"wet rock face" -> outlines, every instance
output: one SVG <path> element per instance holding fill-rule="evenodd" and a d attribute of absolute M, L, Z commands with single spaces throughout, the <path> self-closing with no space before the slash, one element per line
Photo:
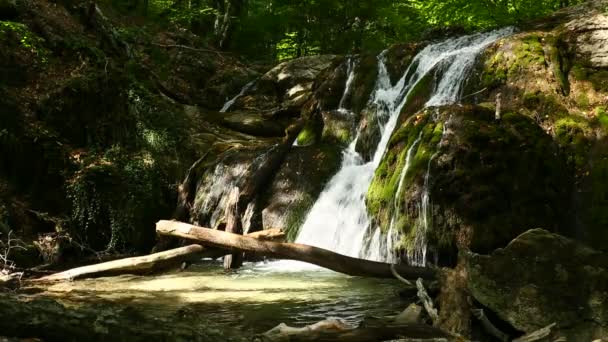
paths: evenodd
<path fill-rule="evenodd" d="M 264 229 L 280 228 L 287 232 L 290 239 L 295 238 L 299 227 L 304 222 L 307 212 L 312 206 L 327 182 L 337 171 L 341 158 L 341 148 L 335 144 L 322 143 L 309 146 L 293 148 L 288 154 L 284 162 L 275 177 L 267 192 L 263 204 L 262 218 Z"/>
<path fill-rule="evenodd" d="M 329 55 L 322 55 L 299 58 L 288 62 L 281 63 L 263 75 L 247 93 L 236 101 L 232 108 L 236 110 L 241 109 L 250 111 L 267 112 L 272 112 L 276 113 L 282 111 L 294 112 L 295 115 L 299 114 L 301 108 L 307 101 L 311 99 L 314 89 L 315 82 L 321 73 L 332 67 L 337 67 L 344 57 Z"/>
<path fill-rule="evenodd" d="M 572 180 L 569 175 L 566 161 L 553 139 L 531 120 L 519 114 L 505 113 L 501 121 L 494 121 L 494 111 L 474 106 L 450 106 L 437 109 L 432 108 L 415 115 L 393 133 L 387 152 L 376 173 L 367 197 L 368 210 L 381 227 L 388 227 L 392 219 L 403 234 L 402 248 L 411 249 L 418 230 L 428 229 L 426 235 L 430 248 L 435 249 L 442 260 L 453 260 L 455 247 L 464 247 L 479 251 L 487 252 L 504 245 L 528 227 L 541 226 L 553 230 L 563 230 L 562 223 L 567 222 L 567 199 Z M 409 168 L 403 177 L 401 193 L 397 192 L 409 150 L 411 154 Z M 422 212 L 422 201 L 426 190 L 429 196 L 428 212 Z"/>
<path fill-rule="evenodd" d="M 591 67 L 600 68 L 604 68 L 608 67 L 608 40 L 608 15 L 602 13 L 575 19 L 565 24 L 567 30 L 569 35 L 573 36 L 573 43 L 576 47 L 577 58 L 587 62 Z"/>
<path fill-rule="evenodd" d="M 556 322 L 560 334 L 569 341 L 589 341 L 607 336 L 608 331 L 608 259 L 606 255 L 559 235 L 540 229 L 536 229 L 525 232 L 503 249 L 499 249 L 490 255 L 469 254 L 465 260 L 469 273 L 468 286 L 474 298 L 520 331 L 529 333 Z"/>

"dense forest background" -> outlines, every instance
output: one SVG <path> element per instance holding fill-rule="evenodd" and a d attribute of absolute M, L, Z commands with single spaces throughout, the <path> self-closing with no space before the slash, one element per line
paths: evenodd
<path fill-rule="evenodd" d="M 301 1 L 279 0 L 104 0 L 127 13 L 154 18 L 161 25 L 179 24 L 188 28 L 213 44 L 255 60 L 280 60 L 320 53 L 356 53 L 362 51 L 378 51 L 395 42 L 405 42 L 433 36 L 444 31 L 461 33 L 520 23 L 545 15 L 560 8 L 580 3 L 580 0 L 547 0 L 543 1 L 529 0 L 450 0 L 446 1 L 432 0 L 378 0 L 374 1 L 352 0 L 305 0 Z"/>

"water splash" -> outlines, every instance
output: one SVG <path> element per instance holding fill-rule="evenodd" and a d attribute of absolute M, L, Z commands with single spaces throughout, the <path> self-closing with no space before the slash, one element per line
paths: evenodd
<path fill-rule="evenodd" d="M 427 46 L 415 58 L 399 81 L 392 86 L 385 62 L 385 51 L 378 56 L 378 77 L 370 104 L 374 108 L 381 133 L 381 137 L 371 162 L 364 163 L 361 157 L 355 150 L 356 139 L 345 149 L 341 168 L 328 184 L 310 211 L 298 235 L 297 242 L 316 246 L 354 257 L 365 257 L 372 260 L 385 261 L 394 261 L 396 257 L 391 249 L 387 249 L 394 239 L 395 230 L 389 228 L 388 238 L 375 227 L 371 227 L 365 203 L 365 197 L 376 170 L 381 161 L 402 109 L 408 100 L 412 89 L 428 74 L 433 71 L 439 76 L 437 86 L 426 105 L 431 106 L 453 103 L 460 97 L 462 86 L 471 69 L 478 54 L 489 45 L 501 37 L 512 34 L 511 28 L 452 39 Z M 371 238 L 365 236 L 372 230 Z M 377 253 L 371 249 L 381 249 Z M 366 245 L 370 247 L 365 250 Z"/>
<path fill-rule="evenodd" d="M 220 112 L 227 112 L 230 108 L 236 101 L 236 100 L 242 96 L 255 84 L 256 80 L 255 80 L 246 84 L 236 96 L 226 102 L 220 110 Z"/>

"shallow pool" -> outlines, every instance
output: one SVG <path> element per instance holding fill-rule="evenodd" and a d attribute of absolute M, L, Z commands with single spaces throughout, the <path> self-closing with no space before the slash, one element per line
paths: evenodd
<path fill-rule="evenodd" d="M 190 317 L 195 316 L 213 324 L 215 329 L 230 331 L 244 337 L 261 333 L 281 323 L 299 326 L 313 323 L 328 317 L 339 317 L 351 323 L 357 323 L 367 316 L 383 316 L 397 314 L 409 304 L 399 298 L 400 283 L 395 280 L 384 280 L 346 276 L 311 265 L 288 261 L 276 261 L 267 263 L 249 263 L 236 272 L 225 272 L 219 263 L 209 262 L 191 266 L 188 270 L 157 276 L 123 276 L 59 283 L 44 288 L 44 292 L 38 295 L 54 297 L 72 303 L 88 303 L 100 300 L 128 306 L 149 315 L 173 315 L 177 312 L 188 312 Z"/>

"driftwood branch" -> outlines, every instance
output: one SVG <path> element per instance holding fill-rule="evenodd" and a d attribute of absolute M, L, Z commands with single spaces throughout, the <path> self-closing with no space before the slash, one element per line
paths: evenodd
<path fill-rule="evenodd" d="M 416 282 L 418 290 L 418 294 L 417 292 L 419 298 L 422 302 L 424 307 L 431 319 L 434 325 L 438 322 L 439 319 L 437 310 L 434 307 L 433 302 L 429 295 L 424 287 L 423 282 L 420 277 Z"/>
<path fill-rule="evenodd" d="M 557 323 L 553 323 L 548 326 L 516 339 L 512 341 L 515 342 L 534 342 L 544 340 L 544 338 L 549 337 L 553 332 L 553 328 L 555 328 Z"/>
<path fill-rule="evenodd" d="M 71 269 L 66 271 L 39 278 L 38 281 L 47 281 L 70 280 L 122 274 L 147 274 L 174 267 L 178 267 L 183 262 L 189 260 L 203 252 L 204 248 L 198 244 L 188 246 L 140 257 L 134 257 Z"/>
<path fill-rule="evenodd" d="M 209 246 L 232 250 L 248 252 L 274 258 L 296 260 L 318 265 L 347 275 L 386 278 L 393 278 L 394 276 L 391 271 L 391 265 L 386 263 L 364 260 L 338 254 L 327 250 L 307 245 L 292 243 L 280 243 L 269 241 L 261 241 L 254 238 L 196 226 L 176 221 L 159 221 L 156 226 L 157 234 L 175 236 L 196 241 Z M 403 277 L 412 278 L 435 279 L 435 270 L 431 269 L 406 265 L 395 265 L 394 267 Z"/>
<path fill-rule="evenodd" d="M 358 327 L 351 326 L 339 319 L 328 319 L 317 323 L 300 328 L 290 327 L 284 324 L 278 326 L 261 335 L 255 337 L 253 341 L 260 342 L 277 342 L 282 341 L 299 342 L 310 341 L 333 342 L 354 342 L 379 341 L 392 340 L 398 338 L 404 338 L 410 341 L 413 339 L 420 339 L 417 341 L 446 341 L 449 335 L 439 329 L 428 325 L 420 324 L 396 324 L 392 322 L 381 322 L 370 326 L 362 324 Z"/>
<path fill-rule="evenodd" d="M 210 49 L 196 48 L 184 45 L 174 44 L 163 44 L 153 43 L 152 45 L 165 48 L 176 48 L 188 50 L 198 52 L 214 53 L 218 55 L 221 59 L 224 59 L 222 52 L 215 50 Z"/>
<path fill-rule="evenodd" d="M 205 257 L 218 258 L 226 254 L 226 251 L 221 249 L 205 248 L 196 244 L 188 246 L 174 249 L 139 257 L 133 257 L 110 261 L 92 265 L 80 267 L 53 274 L 38 279 L 35 281 L 50 281 L 69 280 L 126 274 L 149 274 L 179 268 L 185 262 L 196 260 Z M 263 241 L 284 241 L 285 235 L 283 231 L 279 229 L 272 229 L 251 233 L 246 236 L 252 239 Z"/>

